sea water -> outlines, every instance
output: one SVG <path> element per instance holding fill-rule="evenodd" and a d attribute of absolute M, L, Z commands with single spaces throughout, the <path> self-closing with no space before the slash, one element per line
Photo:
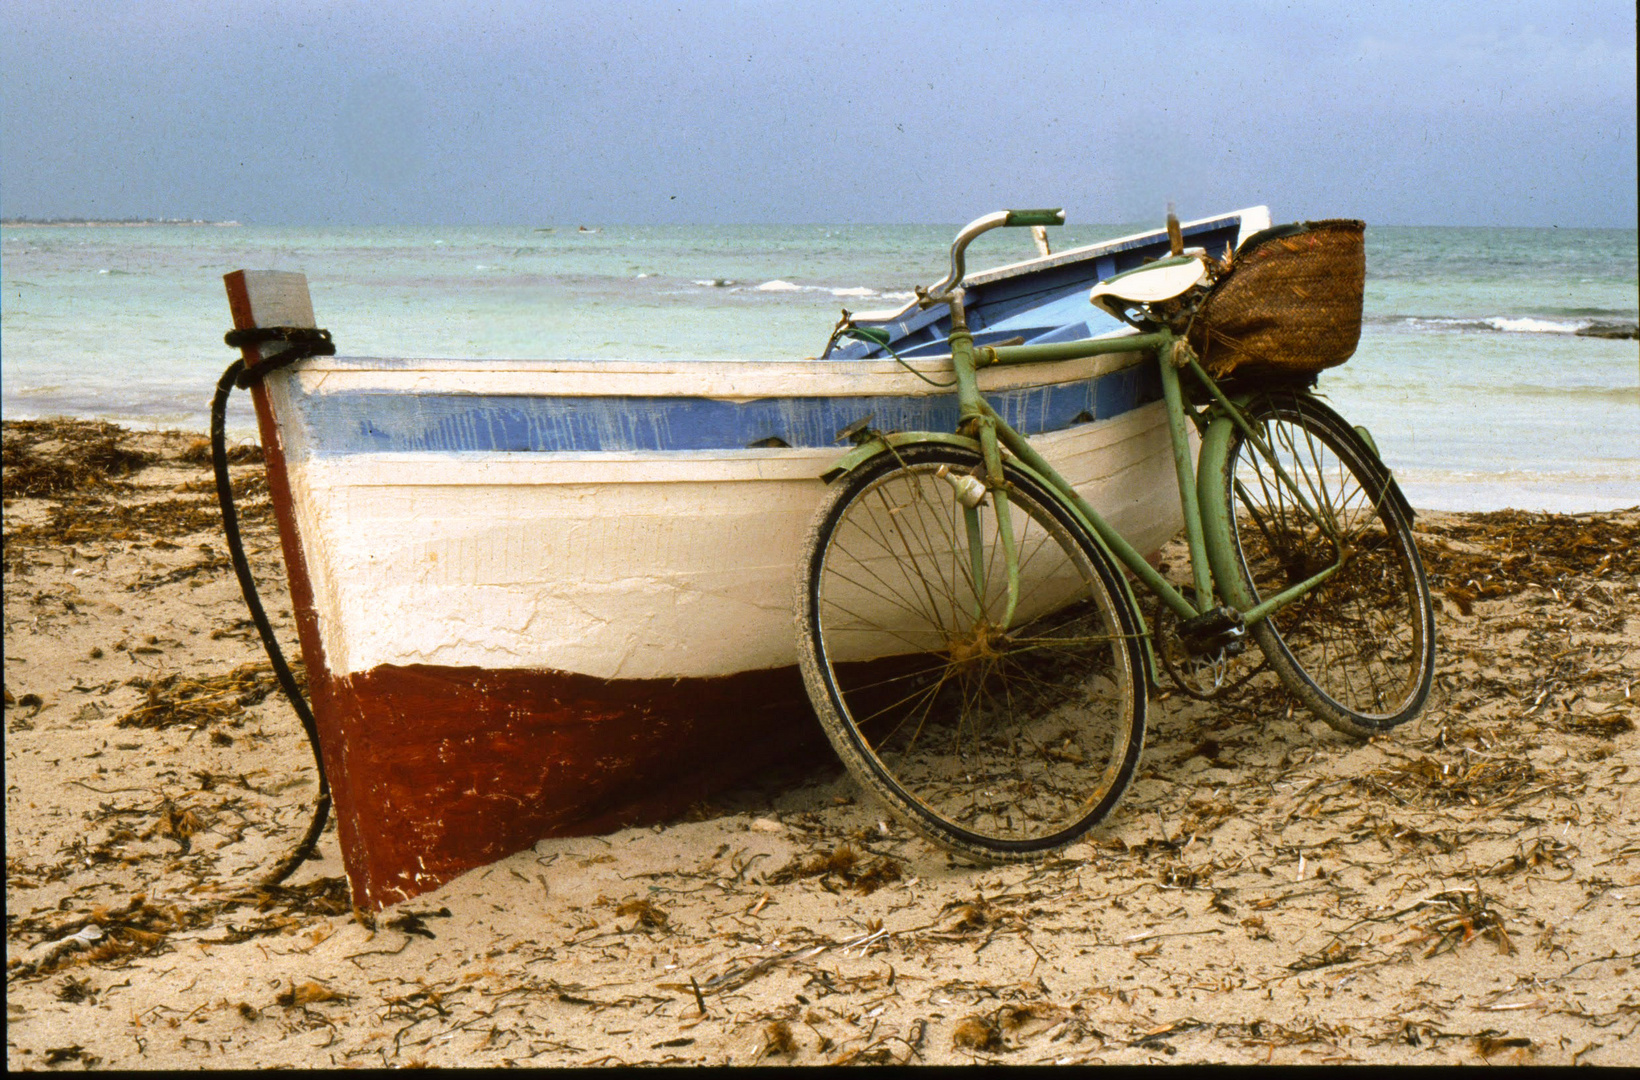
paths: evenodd
<path fill-rule="evenodd" d="M 302 271 L 309 279 L 316 315 L 345 355 L 476 358 L 789 359 L 817 355 L 840 309 L 893 308 L 945 271 L 952 226 L 807 226 L 286 228 L 156 225 L 141 227 L 8 226 L 0 230 L 0 374 L 5 418 L 75 415 L 136 426 L 205 429 L 213 382 L 235 355 L 221 343 L 230 321 L 220 276 L 237 268 Z M 1635 230 L 1368 227 L 1365 320 L 1359 351 L 1346 365 L 1323 374 L 1319 388 L 1350 421 L 1367 426 L 1415 505 L 1429 508 L 1595 510 L 1640 504 L 1640 344 L 1576 335 L 1589 323 L 1637 320 L 1637 235 Z M 971 269 L 1015 261 L 1035 253 L 1024 230 L 997 230 L 970 249 Z M 1054 229 L 1057 250 L 1137 231 L 1132 225 Z M 238 401 L 229 428 L 243 438 L 254 430 L 248 404 Z"/>

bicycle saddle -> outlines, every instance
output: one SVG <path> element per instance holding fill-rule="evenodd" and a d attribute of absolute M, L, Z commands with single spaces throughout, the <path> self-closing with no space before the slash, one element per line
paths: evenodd
<path fill-rule="evenodd" d="M 1206 266 L 1202 258 L 1192 254 L 1166 258 L 1114 276 L 1094 286 L 1090 293 L 1090 303 L 1121 319 L 1126 308 L 1136 304 L 1159 302 L 1177 297 L 1208 281 Z"/>

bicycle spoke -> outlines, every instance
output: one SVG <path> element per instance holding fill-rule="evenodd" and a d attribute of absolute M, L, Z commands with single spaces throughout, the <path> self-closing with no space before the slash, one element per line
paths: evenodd
<path fill-rule="evenodd" d="M 837 578 L 854 586 L 863 594 L 886 602 L 893 607 L 915 618 L 926 618 L 929 613 L 917 609 L 897 598 L 897 594 L 888 591 L 891 587 L 885 581 L 881 590 L 873 589 L 856 579 L 851 577 L 839 570 L 833 570 L 834 574 Z M 860 619 L 864 623 L 868 622 L 866 616 L 850 609 L 836 601 L 828 599 L 828 603 L 835 605 L 841 610 Z"/>
<path fill-rule="evenodd" d="M 919 552 L 914 552 L 905 534 L 904 523 L 894 509 L 890 507 L 882 489 L 878 489 L 877 496 L 884 508 L 887 519 L 894 527 L 903 547 L 906 561 L 903 565 L 917 566 Z M 937 618 L 938 605 L 928 584 L 926 575 L 918 574 L 918 580 L 922 585 L 929 604 L 929 618 Z"/>

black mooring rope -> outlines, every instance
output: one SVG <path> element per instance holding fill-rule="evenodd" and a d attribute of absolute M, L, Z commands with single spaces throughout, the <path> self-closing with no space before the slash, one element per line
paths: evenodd
<path fill-rule="evenodd" d="M 244 550 L 228 470 L 225 427 L 227 402 L 234 387 L 248 387 L 269 371 L 311 356 L 334 354 L 328 331 L 310 331 L 294 335 L 286 328 L 269 328 L 264 330 L 229 332 L 226 343 L 236 347 L 275 341 L 289 342 L 292 347 L 248 369 L 241 357 L 228 367 L 217 384 L 211 411 L 211 447 L 216 486 L 231 561 L 246 603 L 283 692 L 300 719 L 312 749 L 319 779 L 319 792 L 310 826 L 298 845 L 275 865 L 271 873 L 260 884 L 265 887 L 279 884 L 312 854 L 328 819 L 332 799 L 322 757 L 316 721 L 281 650 L 265 612 Z"/>

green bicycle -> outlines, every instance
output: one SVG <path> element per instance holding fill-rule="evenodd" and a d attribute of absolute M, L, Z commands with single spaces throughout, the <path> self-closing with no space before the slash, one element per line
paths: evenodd
<path fill-rule="evenodd" d="M 811 528 L 794 598 L 800 665 L 810 698 L 832 744 L 851 772 L 917 832 L 949 849 L 988 861 L 1032 860 L 1075 840 L 1110 814 L 1137 770 L 1158 660 L 1183 690 L 1205 699 L 1228 687 L 1250 635 L 1280 680 L 1315 714 L 1342 732 L 1365 738 L 1415 717 L 1431 689 L 1435 646 L 1432 602 L 1410 527 L 1412 512 L 1369 440 L 1297 381 L 1215 380 L 1188 342 L 1190 322 L 1212 282 L 1208 260 L 1181 252 L 1095 286 L 1093 300 L 1138 328 L 1128 336 L 1044 345 L 974 346 L 964 315 L 965 248 L 992 227 L 1063 224 L 1062 211 L 1000 211 L 965 226 L 952 245 L 950 274 L 917 294 L 920 306 L 949 306 L 951 359 L 962 417 L 956 433 L 851 431 L 857 445 L 826 475 L 831 487 Z M 993 364 L 1059 361 L 1134 349 L 1153 354 L 1160 372 L 1191 564 L 1191 586 L 1182 592 L 1145 561 L 978 393 L 975 371 Z M 1148 626 L 1124 570 L 1157 597 L 1158 618 Z M 1194 468 L 1188 442 L 1192 429 L 1201 441 Z"/>

